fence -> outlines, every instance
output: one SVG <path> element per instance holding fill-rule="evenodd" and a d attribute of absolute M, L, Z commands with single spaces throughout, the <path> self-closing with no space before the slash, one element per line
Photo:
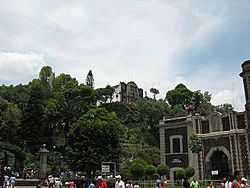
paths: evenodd
<path fill-rule="evenodd" d="M 140 188 L 156 188 L 157 184 L 157 180 L 141 180 L 137 181 L 132 181 L 132 183 L 133 185 L 137 183 L 139 184 Z M 176 181 L 165 180 L 164 183 L 164 187 L 171 188 L 180 188 L 184 187 L 182 185 L 183 181 Z M 210 181 L 214 182 L 213 183 L 214 188 L 219 188 L 221 183 L 221 180 L 200 180 L 202 181 L 198 181 L 201 188 L 207 188 L 208 182 Z"/>

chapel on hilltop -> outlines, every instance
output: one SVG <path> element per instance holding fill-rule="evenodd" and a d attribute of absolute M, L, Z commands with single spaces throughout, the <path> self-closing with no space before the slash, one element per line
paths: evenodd
<path fill-rule="evenodd" d="M 135 103 L 138 99 L 139 97 L 143 97 L 143 89 L 138 87 L 135 83 L 136 82 L 131 81 L 127 83 L 121 82 L 118 85 L 114 86 L 115 91 L 113 95 L 113 102 L 131 103 Z"/>

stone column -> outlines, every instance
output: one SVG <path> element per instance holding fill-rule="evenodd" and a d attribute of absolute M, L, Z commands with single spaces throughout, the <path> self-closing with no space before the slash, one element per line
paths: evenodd
<path fill-rule="evenodd" d="M 160 132 L 159 130 L 160 134 L 160 155 L 161 163 L 167 164 L 166 163 L 166 155 L 165 146 L 166 148 L 165 143 L 166 145 L 165 140 L 165 131 L 164 127 L 160 127 Z"/>
<path fill-rule="evenodd" d="M 44 144 L 43 143 L 43 148 L 40 148 L 39 154 L 40 158 L 40 163 L 39 168 L 40 166 L 39 173 L 39 178 L 42 178 L 43 179 L 47 177 L 47 160 L 49 152 L 45 147 L 47 146 Z"/>

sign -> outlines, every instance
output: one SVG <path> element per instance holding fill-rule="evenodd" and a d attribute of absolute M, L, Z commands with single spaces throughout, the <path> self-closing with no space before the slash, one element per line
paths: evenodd
<path fill-rule="evenodd" d="M 211 174 L 214 175 L 218 175 L 218 173 L 219 175 L 218 170 L 211 171 Z"/>
<path fill-rule="evenodd" d="M 110 172 L 110 166 L 108 165 L 102 165 L 102 173 L 105 172 Z"/>
<path fill-rule="evenodd" d="M 175 159 L 171 162 L 174 163 L 181 163 L 181 160 L 179 159 Z"/>

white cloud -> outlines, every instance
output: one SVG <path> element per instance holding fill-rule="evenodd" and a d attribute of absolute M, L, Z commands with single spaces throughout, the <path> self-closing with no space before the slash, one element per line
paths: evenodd
<path fill-rule="evenodd" d="M 249 54 L 248 46 L 249 40 L 245 27 L 250 21 L 238 18 L 249 17 L 249 7 L 247 3 L 240 2 L 235 9 L 235 3 L 223 1 L 218 2 L 215 7 L 213 1 L 199 2 L 195 1 L 137 0 L 110 0 L 102 1 L 96 0 L 76 1 L 56 0 L 52 1 L 46 0 L 28 1 L 8 0 L 0 2 L 0 51 L 10 51 L 14 52 L 31 51 L 43 54 L 46 59 L 46 64 L 50 65 L 57 74 L 64 72 L 76 77 L 80 82 L 84 82 L 88 70 L 92 69 L 95 79 L 95 87 L 102 87 L 108 84 L 114 85 L 122 81 L 134 80 L 138 86 L 148 91 L 152 87 L 159 89 L 160 93 L 156 98 L 164 98 L 167 91 L 174 88 L 180 81 L 192 90 L 208 91 L 213 94 L 213 98 L 221 91 L 232 89 L 232 78 L 237 78 L 240 67 L 241 58 L 247 58 Z M 31 67 L 24 63 L 17 63 L 12 69 L 5 65 L 5 71 L 1 68 L 0 79 L 11 80 L 10 83 L 23 82 L 22 78 L 37 72 L 40 67 L 34 71 L 30 71 Z M 242 41 L 238 40 L 236 36 L 242 36 Z M 238 28 L 237 32 L 231 32 L 234 28 Z M 37 61 L 44 65 L 43 59 Z M 244 26 L 236 24 L 243 22 Z M 236 83 L 242 85 L 241 80 Z M 229 54 L 228 49 L 233 52 Z M 237 66 L 235 62 L 240 62 Z"/>
<path fill-rule="evenodd" d="M 50 11 L 49 10 L 47 14 L 46 12 L 46 17 L 52 22 L 59 25 L 60 26 L 65 29 L 71 31 L 76 31 L 80 28 L 77 29 L 76 27 L 78 27 L 80 25 L 79 20 L 83 20 L 86 16 L 85 10 L 83 2 L 73 2 L 75 3 L 70 2 L 72 3 L 67 3 L 67 5 L 66 6 L 62 4 L 62 5 L 57 8 Z"/>
<path fill-rule="evenodd" d="M 30 76 L 38 73 L 42 66 L 46 65 L 45 64 L 43 57 L 33 52 L 25 53 L 21 53 L 4 52 L 0 53 L 0 80 L 15 80 L 24 79 Z"/>
<path fill-rule="evenodd" d="M 233 91 L 229 90 L 224 90 L 220 92 L 219 92 L 212 96 L 212 104 L 217 105 L 223 104 L 226 103 L 232 104 L 232 105 L 235 109 L 235 110 L 239 111 L 243 111 L 244 109 L 244 105 L 243 105 L 239 95 Z"/>

